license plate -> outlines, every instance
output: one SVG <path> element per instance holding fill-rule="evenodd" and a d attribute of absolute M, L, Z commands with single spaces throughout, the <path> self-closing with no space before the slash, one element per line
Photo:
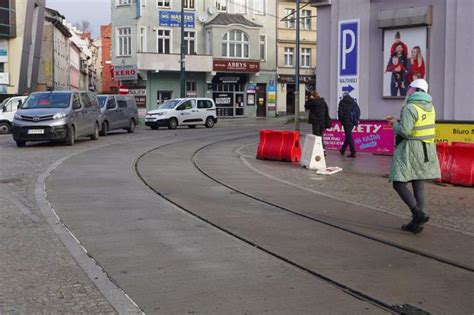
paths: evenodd
<path fill-rule="evenodd" d="M 28 134 L 44 134 L 44 130 L 42 129 L 30 129 L 29 131 L 28 129 Z"/>

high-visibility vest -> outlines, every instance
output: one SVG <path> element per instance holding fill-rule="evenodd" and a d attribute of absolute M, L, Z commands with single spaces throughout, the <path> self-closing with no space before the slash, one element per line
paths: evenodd
<path fill-rule="evenodd" d="M 414 104 L 414 109 L 415 108 L 418 114 L 418 118 L 410 135 L 408 139 L 416 140 L 420 140 L 427 143 L 434 143 L 435 138 L 436 136 L 435 132 L 435 128 L 436 112 L 433 106 L 432 111 L 425 111 L 421 105 Z"/>

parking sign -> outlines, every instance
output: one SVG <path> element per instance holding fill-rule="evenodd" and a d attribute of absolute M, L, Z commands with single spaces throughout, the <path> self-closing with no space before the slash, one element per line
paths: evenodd
<path fill-rule="evenodd" d="M 349 93 L 356 101 L 359 97 L 359 20 L 347 20 L 339 22 L 338 43 L 338 99 L 341 99 L 344 93 L 345 92 Z"/>

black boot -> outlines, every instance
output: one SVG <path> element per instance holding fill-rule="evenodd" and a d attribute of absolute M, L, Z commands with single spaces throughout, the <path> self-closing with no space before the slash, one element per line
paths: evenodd
<path fill-rule="evenodd" d="M 428 222 L 429 218 L 425 213 L 417 208 L 413 209 L 412 210 L 412 220 L 407 224 L 402 225 L 401 229 L 405 231 L 412 232 L 410 233 L 416 234 L 420 233 L 423 229 L 423 227 L 424 223 Z"/>

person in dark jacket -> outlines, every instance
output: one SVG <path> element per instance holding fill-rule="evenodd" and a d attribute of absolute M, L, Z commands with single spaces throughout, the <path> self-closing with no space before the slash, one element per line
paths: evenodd
<path fill-rule="evenodd" d="M 343 99 L 340 101 L 338 109 L 338 118 L 344 128 L 345 136 L 345 140 L 343 145 L 340 151 L 341 155 L 344 155 L 348 145 L 350 147 L 351 153 L 348 157 L 355 158 L 356 156 L 356 151 L 354 142 L 352 136 L 352 131 L 354 127 L 358 125 L 360 117 L 360 109 L 356 101 L 347 93 L 345 93 Z"/>
<path fill-rule="evenodd" d="M 323 131 L 327 128 L 329 116 L 329 112 L 327 104 L 324 99 L 320 97 L 318 93 L 315 91 L 311 93 L 311 94 L 308 100 L 305 104 L 305 109 L 309 110 L 308 121 L 312 126 L 312 133 L 316 136 L 323 137 Z"/>

